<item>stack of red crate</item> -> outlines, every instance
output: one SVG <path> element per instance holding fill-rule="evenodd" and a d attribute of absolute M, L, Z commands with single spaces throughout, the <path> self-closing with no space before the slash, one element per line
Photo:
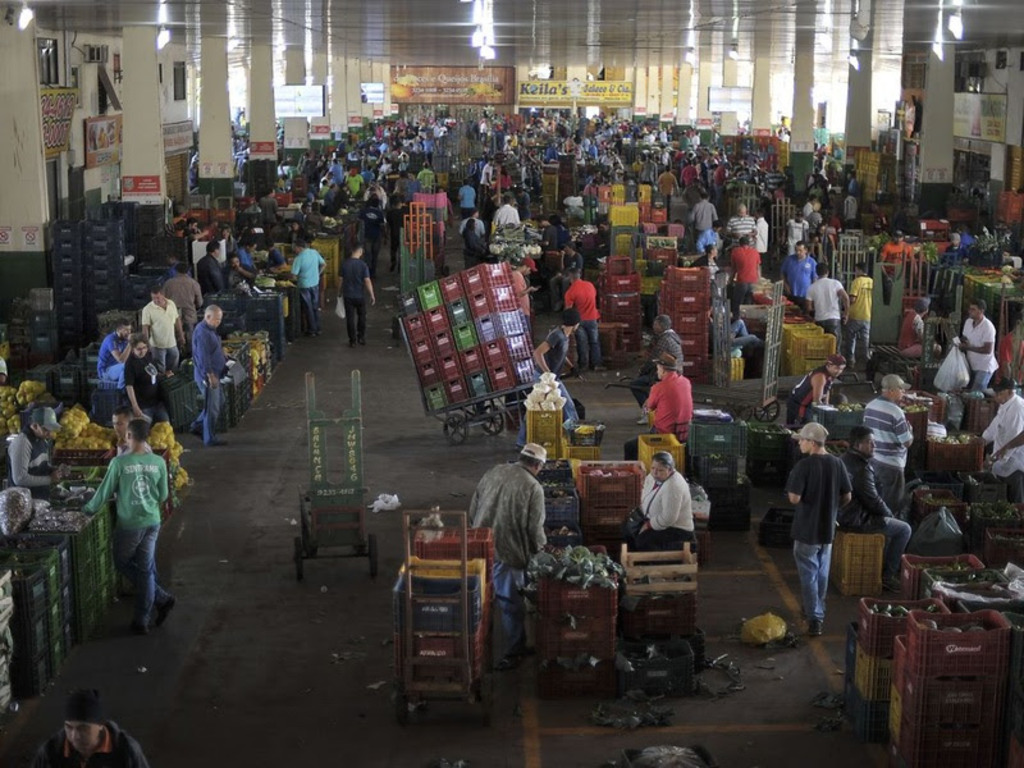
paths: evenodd
<path fill-rule="evenodd" d="M 709 345 L 710 341 L 711 275 L 709 268 L 690 268 L 668 267 L 662 282 L 659 303 L 660 312 L 670 317 L 675 331 L 679 334 L 684 358 L 683 372 L 693 383 L 707 383 L 711 372 Z"/>
<path fill-rule="evenodd" d="M 598 327 L 599 341 L 601 346 L 603 363 L 607 368 L 616 369 L 628 367 L 637 349 L 630 349 L 626 342 L 626 335 L 629 327 L 624 323 L 599 322 Z"/>
<path fill-rule="evenodd" d="M 585 545 L 606 545 L 610 552 L 617 553 L 622 540 L 622 526 L 629 512 L 640 505 L 640 494 L 645 474 L 643 463 L 637 462 L 583 461 L 576 470 L 576 483 L 580 501 L 580 519 Z"/>
<path fill-rule="evenodd" d="M 893 665 L 892 694 L 899 718 L 891 717 L 890 756 L 909 768 L 940 766 L 955 768 L 993 768 L 1003 764 L 1005 733 L 1003 728 L 1010 663 L 1011 625 L 1002 614 L 992 610 L 969 613 L 937 614 L 914 610 L 907 619 L 907 635 L 896 639 Z"/>
<path fill-rule="evenodd" d="M 624 324 L 623 341 L 625 349 L 639 350 L 642 339 L 641 275 L 635 271 L 632 259 L 627 256 L 611 256 L 608 261 L 600 282 L 600 304 L 601 320 L 605 323 Z"/>
<path fill-rule="evenodd" d="M 585 587 L 545 577 L 538 584 L 538 613 L 536 621 L 539 667 L 537 675 L 539 697 L 545 699 L 579 696 L 598 697 L 614 696 L 616 684 L 615 664 L 618 589 L 598 586 Z M 575 661 L 572 667 L 565 666 L 566 659 Z M 590 659 L 598 659 L 595 665 Z"/>

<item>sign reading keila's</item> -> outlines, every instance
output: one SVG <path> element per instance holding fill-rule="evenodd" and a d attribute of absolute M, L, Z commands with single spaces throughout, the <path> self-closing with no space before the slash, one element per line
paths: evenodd
<path fill-rule="evenodd" d="M 579 104 L 632 106 L 634 92 L 632 83 L 627 81 L 575 81 L 549 81 L 520 81 L 517 90 L 519 104 L 524 106 L 537 105 L 560 105 L 571 106 L 574 99 L 574 90 L 578 93 L 574 100 Z"/>

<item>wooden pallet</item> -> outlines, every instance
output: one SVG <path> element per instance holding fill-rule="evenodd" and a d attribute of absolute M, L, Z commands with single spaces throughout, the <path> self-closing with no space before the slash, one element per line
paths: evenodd
<path fill-rule="evenodd" d="M 697 576 L 698 568 L 696 557 L 691 551 L 689 542 L 685 542 L 682 549 L 678 551 L 650 552 L 629 552 L 626 543 L 621 545 L 620 562 L 626 573 L 625 582 L 627 592 L 632 594 L 669 593 L 693 592 L 697 590 Z"/>

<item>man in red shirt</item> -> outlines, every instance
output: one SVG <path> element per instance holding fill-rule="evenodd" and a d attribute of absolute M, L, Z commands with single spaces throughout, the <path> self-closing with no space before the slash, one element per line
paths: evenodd
<path fill-rule="evenodd" d="M 591 283 L 581 278 L 580 272 L 576 267 L 567 271 L 566 278 L 569 286 L 564 296 L 565 309 L 576 308 L 580 316 L 580 324 L 576 332 L 578 367 L 580 371 L 588 368 L 595 371 L 604 371 L 598 331 L 598 323 L 600 316 L 597 306 L 597 298 L 596 287 Z"/>
<path fill-rule="evenodd" d="M 732 294 L 732 315 L 734 320 L 739 317 L 739 308 L 741 304 L 753 302 L 753 287 L 761 278 L 761 258 L 759 253 L 751 244 L 750 236 L 744 235 L 739 239 L 739 245 L 732 250 L 731 255 L 733 289 Z"/>
<path fill-rule="evenodd" d="M 655 361 L 658 381 L 652 388 L 643 408 L 649 411 L 655 411 L 654 424 L 650 432 L 657 434 L 674 434 L 682 443 L 687 440 L 690 423 L 693 417 L 692 383 L 679 372 L 680 367 L 677 358 L 667 353 L 662 353 Z M 638 438 L 624 443 L 624 460 L 638 460 Z"/>

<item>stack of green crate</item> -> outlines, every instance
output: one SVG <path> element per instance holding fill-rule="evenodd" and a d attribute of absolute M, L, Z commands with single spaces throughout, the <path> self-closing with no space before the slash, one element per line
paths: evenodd
<path fill-rule="evenodd" d="M 14 604 L 12 575 L 10 570 L 0 570 L 0 711 L 6 711 L 12 699 L 10 662 L 14 647 L 12 627 Z"/>
<path fill-rule="evenodd" d="M 73 599 L 75 607 L 75 637 L 78 642 L 84 642 L 96 632 L 114 596 L 115 575 L 112 557 L 112 511 L 108 506 L 95 515 L 78 531 L 70 534 L 73 577 Z"/>

